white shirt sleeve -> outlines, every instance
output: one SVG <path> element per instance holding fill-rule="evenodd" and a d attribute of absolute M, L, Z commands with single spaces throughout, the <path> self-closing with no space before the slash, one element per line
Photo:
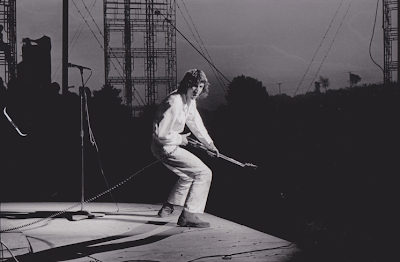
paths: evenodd
<path fill-rule="evenodd" d="M 208 146 L 213 143 L 213 141 L 209 135 L 207 130 L 205 127 L 201 117 L 196 107 L 196 105 L 195 100 L 191 102 L 194 103 L 191 107 L 187 120 L 186 119 L 186 124 L 194 135 L 204 144 Z"/>
<path fill-rule="evenodd" d="M 154 123 L 155 128 L 154 133 L 158 141 L 165 146 L 180 145 L 182 142 L 182 137 L 179 133 L 174 130 L 175 123 L 181 111 L 179 100 L 171 96 L 168 100 L 159 107 L 159 112 L 158 123 Z"/>

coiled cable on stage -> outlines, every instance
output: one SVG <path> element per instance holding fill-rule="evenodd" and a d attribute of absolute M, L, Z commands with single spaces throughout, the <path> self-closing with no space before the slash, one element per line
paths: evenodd
<path fill-rule="evenodd" d="M 161 158 L 144 167 L 133 174 L 124 180 L 114 186 L 103 192 L 83 202 L 85 204 L 91 202 L 100 197 L 108 193 L 129 181 L 131 179 L 138 174 L 142 172 L 148 168 L 154 165 L 163 160 L 163 158 Z M 57 213 L 56 213 L 45 218 L 40 219 L 27 224 L 7 229 L 1 230 L 0 229 L 0 233 L 8 232 L 13 231 L 30 226 L 49 219 L 54 218 L 63 214 L 70 210 L 75 208 L 81 206 L 81 203 L 78 203 L 74 205 Z M 179 147 L 176 147 L 172 152 L 168 153 L 168 155 L 173 154 L 176 150 Z"/>

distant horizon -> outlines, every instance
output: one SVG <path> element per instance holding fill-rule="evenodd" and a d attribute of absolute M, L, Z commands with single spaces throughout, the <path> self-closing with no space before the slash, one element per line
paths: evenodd
<path fill-rule="evenodd" d="M 182 15 L 188 20 L 187 9 L 216 67 L 229 79 L 242 75 L 252 77 L 261 81 L 270 95 L 279 94 L 279 82 L 281 91 L 292 97 L 298 88 L 297 94 L 305 93 L 321 75 L 330 79 L 332 89 L 340 88 L 348 83 L 349 71 L 358 75 L 362 78 L 360 84 L 371 84 L 383 82 L 383 73 L 373 62 L 369 56 L 369 46 L 375 19 L 376 0 L 289 0 L 285 1 L 273 0 L 264 1 L 250 0 L 245 2 L 238 0 L 207 0 L 201 1 L 187 0 L 183 2 L 178 0 L 176 13 L 177 17 L 177 27 L 194 45 L 197 45 Z M 58 82 L 61 86 L 61 49 L 62 1 L 38 0 L 34 2 L 27 0 L 18 0 L 17 5 L 17 46 L 18 62 L 21 62 L 21 40 L 26 37 L 36 39 L 46 35 L 52 39 L 52 82 Z M 97 28 L 103 29 L 103 20 L 102 5 L 93 0 L 85 5 L 93 7 L 91 14 L 97 25 L 93 22 L 91 16 L 86 17 L 91 29 L 82 21 L 81 13 L 86 13 L 86 8 L 75 0 L 69 3 L 69 42 L 77 32 L 79 24 L 84 27 L 76 42 L 71 44 L 69 62 L 92 68 L 93 74 L 86 85 L 93 90 L 99 90 L 104 83 L 104 53 L 99 44 L 104 42 Z M 212 84 L 212 99 L 216 101 L 224 101 L 225 94 L 207 62 L 181 36 L 177 33 L 177 83 L 187 69 L 198 68 L 205 71 Z M 380 4 L 377 15 L 374 36 L 371 46 L 371 55 L 379 64 L 383 64 L 382 6 Z M 70 90 L 76 93 L 80 82 L 79 71 L 69 68 L 69 86 L 76 86 Z"/>

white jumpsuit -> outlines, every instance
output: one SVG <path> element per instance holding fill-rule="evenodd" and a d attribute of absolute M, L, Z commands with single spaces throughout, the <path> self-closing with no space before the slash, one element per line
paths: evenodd
<path fill-rule="evenodd" d="M 211 139 L 196 108 L 196 100 L 191 100 L 189 107 L 186 101 L 186 94 L 178 94 L 175 90 L 161 102 L 153 122 L 153 136 L 151 149 L 156 158 L 161 160 L 165 166 L 175 173 L 180 177 L 172 189 L 167 201 L 171 204 L 176 205 L 183 206 L 185 211 L 193 213 L 203 213 L 205 208 L 212 177 L 212 172 L 199 158 L 190 152 L 178 146 L 182 143 L 182 134 L 186 124 L 192 133 L 207 147 L 214 143 Z"/>

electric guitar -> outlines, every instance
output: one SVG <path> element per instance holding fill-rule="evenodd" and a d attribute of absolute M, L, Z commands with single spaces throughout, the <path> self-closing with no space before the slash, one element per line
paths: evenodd
<path fill-rule="evenodd" d="M 220 153 L 219 154 L 219 158 L 221 158 L 235 164 L 245 168 L 251 168 L 256 169 L 259 167 L 251 163 L 242 163 L 232 158 L 226 156 Z M 216 153 L 211 151 L 205 146 L 200 142 L 189 137 L 188 138 L 188 143 L 193 147 L 201 149 L 205 151 L 209 154 L 214 156 L 218 155 Z"/>

